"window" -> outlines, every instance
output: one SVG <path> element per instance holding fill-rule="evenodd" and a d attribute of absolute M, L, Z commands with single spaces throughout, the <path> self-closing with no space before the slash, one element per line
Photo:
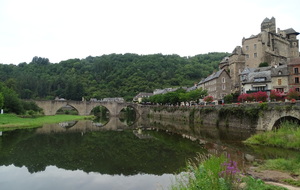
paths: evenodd
<path fill-rule="evenodd" d="M 249 54 L 246 54 L 246 58 L 249 58 Z"/>
<path fill-rule="evenodd" d="M 257 46 L 258 45 L 254 44 L 254 48 L 256 51 Z"/>
<path fill-rule="evenodd" d="M 259 87 L 253 87 L 253 91 L 265 91 L 266 89 L 266 87 L 265 86 L 261 86 Z"/>
<path fill-rule="evenodd" d="M 225 90 L 226 88 L 225 84 L 222 84 L 222 90 Z"/>
<path fill-rule="evenodd" d="M 264 77 L 260 77 L 258 78 L 254 78 L 254 82 L 261 82 L 266 81 L 266 78 Z"/>
<path fill-rule="evenodd" d="M 246 50 L 249 50 L 249 46 L 246 46 Z"/>
<path fill-rule="evenodd" d="M 284 92 L 284 89 L 282 88 L 276 88 L 276 91 L 279 92 Z"/>
<path fill-rule="evenodd" d="M 222 78 L 222 83 L 225 83 L 225 77 Z"/>
<path fill-rule="evenodd" d="M 279 70 L 278 75 L 282 75 L 282 72 L 280 71 Z"/>
<path fill-rule="evenodd" d="M 299 92 L 300 90 L 299 88 L 294 89 Z"/>
<path fill-rule="evenodd" d="M 294 68 L 294 73 L 297 74 L 299 73 L 298 68 Z"/>
<path fill-rule="evenodd" d="M 254 53 L 254 57 L 256 58 L 257 57 L 257 53 Z"/>
<path fill-rule="evenodd" d="M 295 83 L 299 83 L 299 77 L 295 77 Z"/>
<path fill-rule="evenodd" d="M 278 79 L 278 85 L 281 85 L 282 83 L 281 79 Z"/>

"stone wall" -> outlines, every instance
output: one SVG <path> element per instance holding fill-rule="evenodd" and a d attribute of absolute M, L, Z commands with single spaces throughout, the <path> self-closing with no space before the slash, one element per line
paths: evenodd
<path fill-rule="evenodd" d="M 287 102 L 277 103 L 279 102 L 270 103 L 248 103 L 240 104 L 220 105 L 188 107 L 155 106 L 149 107 L 148 106 L 149 112 L 148 116 L 154 120 L 161 121 L 167 120 L 184 124 L 205 126 L 209 126 L 224 127 L 230 129 L 240 129 L 252 131 L 265 131 L 272 130 L 275 124 L 282 119 L 287 118 L 292 118 L 300 122 L 300 102 L 295 103 Z"/>

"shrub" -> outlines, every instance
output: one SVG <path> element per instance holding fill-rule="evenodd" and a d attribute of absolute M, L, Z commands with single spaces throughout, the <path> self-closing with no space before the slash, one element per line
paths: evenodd
<path fill-rule="evenodd" d="M 248 96 L 249 95 L 245 93 L 238 96 L 238 101 L 241 102 L 247 101 Z"/>
<path fill-rule="evenodd" d="M 224 99 L 224 103 L 228 104 L 233 102 L 233 95 L 231 94 L 229 94 L 225 96 Z"/>
<path fill-rule="evenodd" d="M 293 87 L 292 90 L 291 88 L 287 94 L 287 99 L 290 100 L 294 99 L 298 100 L 300 96 L 300 92 L 296 91 L 295 87 L 294 89 Z"/>
<path fill-rule="evenodd" d="M 271 90 L 270 95 L 270 100 L 274 100 L 278 101 L 283 100 L 283 94 L 282 93 L 275 90 Z"/>
<path fill-rule="evenodd" d="M 252 94 L 256 101 L 259 101 L 266 102 L 268 97 L 267 92 L 258 91 L 260 92 L 252 93 Z"/>
<path fill-rule="evenodd" d="M 268 67 L 270 65 L 266 62 L 263 62 L 259 64 L 259 67 Z"/>
<path fill-rule="evenodd" d="M 211 96 L 206 96 L 205 98 L 204 96 L 204 101 L 208 103 L 212 102 L 213 101 L 213 97 Z"/>

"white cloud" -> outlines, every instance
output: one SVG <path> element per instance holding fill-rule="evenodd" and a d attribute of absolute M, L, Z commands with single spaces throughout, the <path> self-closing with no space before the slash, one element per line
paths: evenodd
<path fill-rule="evenodd" d="M 84 1 L 76 0 L 29 0 L 25 1 L 19 0 L 1 0 L 0 5 L 0 22 L 2 30 L 0 32 L 0 63 L 11 63 L 30 62 L 33 56 L 48 57 L 52 63 L 71 58 L 83 58 L 90 55 L 95 56 L 112 53 L 127 53 L 150 54 L 155 53 L 187 55 L 193 55 L 215 51 L 231 52 L 237 45 L 241 45 L 241 39 L 260 32 L 260 24 L 264 18 L 274 16 L 277 20 L 277 26 L 283 29 L 291 27 L 299 31 L 300 27 L 299 23 L 300 13 L 296 10 L 300 3 L 295 0 L 280 1 L 236 0 L 218 0 L 205 2 L 197 0 L 189 0 L 185 1 L 179 0 L 109 0 L 88 0 Z"/>

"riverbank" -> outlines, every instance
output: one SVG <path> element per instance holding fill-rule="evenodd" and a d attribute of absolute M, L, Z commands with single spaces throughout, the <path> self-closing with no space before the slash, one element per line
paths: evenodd
<path fill-rule="evenodd" d="M 42 126 L 44 124 L 58 123 L 59 122 L 77 120 L 81 120 L 89 118 L 91 118 L 94 116 L 89 116 L 69 115 L 64 115 L 44 116 L 33 117 L 27 118 L 23 118 L 13 114 L 3 114 L 1 115 L 0 116 L 0 130 L 3 131 L 7 131 L 16 129 L 27 128 L 34 128 Z"/>

